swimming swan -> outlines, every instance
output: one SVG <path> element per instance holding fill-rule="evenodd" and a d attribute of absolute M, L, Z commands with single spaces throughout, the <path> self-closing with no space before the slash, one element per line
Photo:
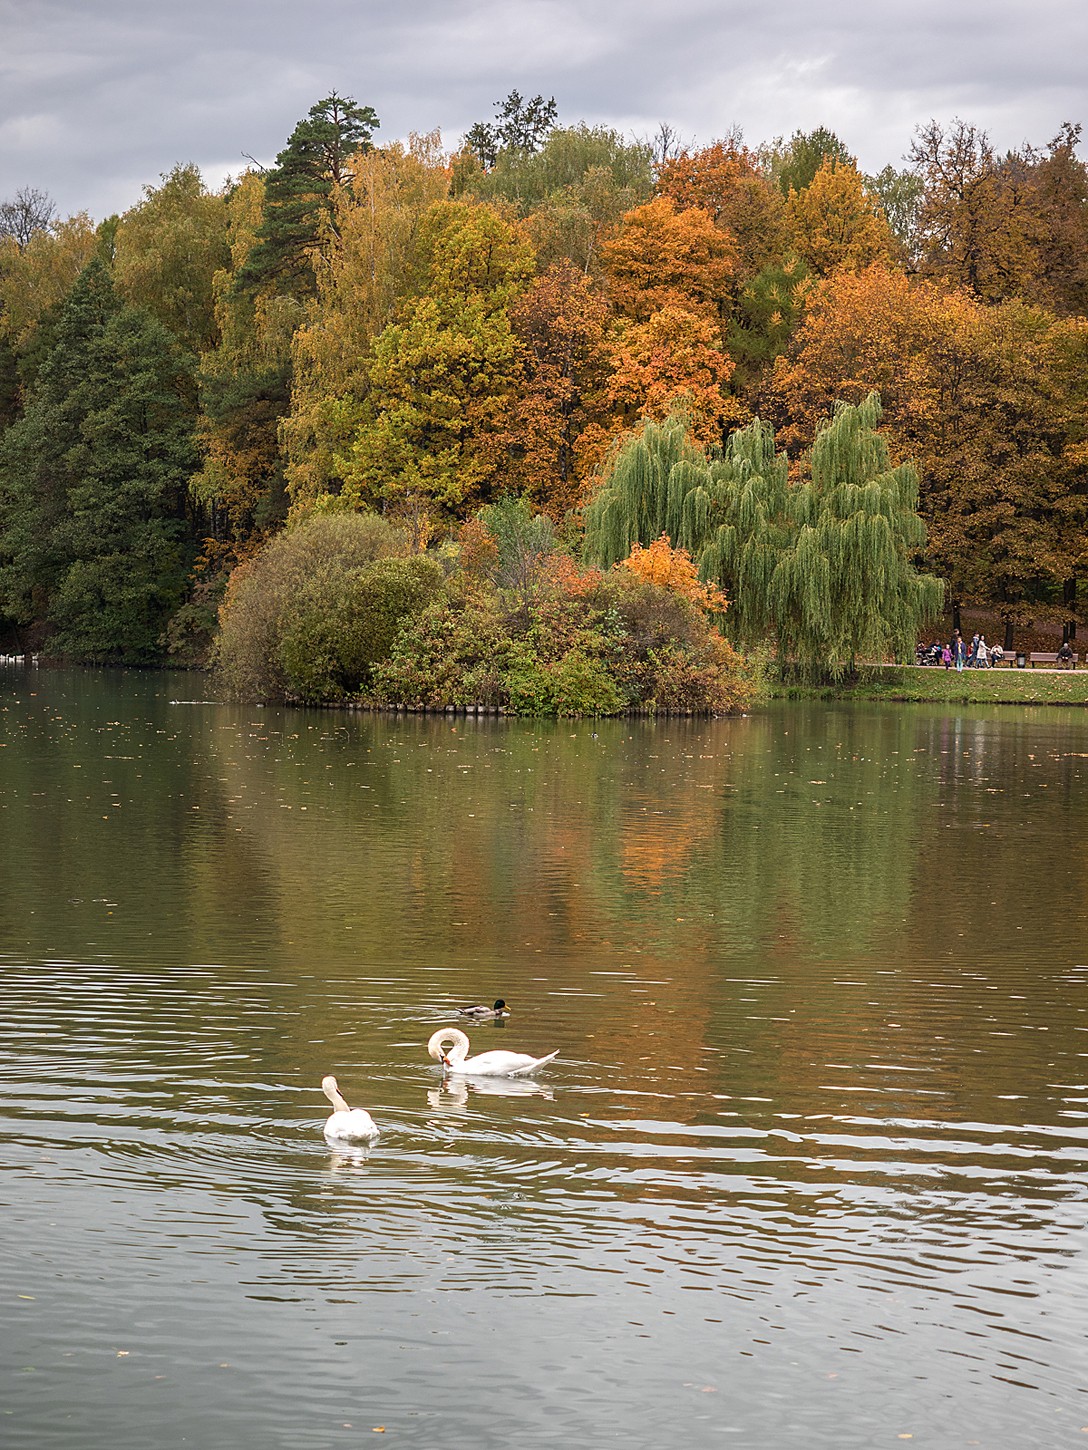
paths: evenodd
<path fill-rule="evenodd" d="M 469 1038 L 458 1028 L 444 1028 L 433 1034 L 427 1044 L 430 1057 L 440 1062 L 449 1072 L 481 1076 L 523 1076 L 553 1060 L 559 1053 L 554 1052 L 543 1057 L 534 1058 L 526 1054 L 500 1050 L 487 1051 L 468 1058 Z M 448 1051 L 443 1050 L 445 1043 L 452 1043 Z"/>
<path fill-rule="evenodd" d="M 368 1111 L 360 1108 L 351 1109 L 339 1091 L 336 1078 L 328 1074 L 322 1081 L 322 1090 L 335 1109 L 326 1121 L 323 1129 L 325 1138 L 331 1142 L 371 1141 L 379 1137 L 379 1130 Z"/>
<path fill-rule="evenodd" d="M 504 999 L 498 998 L 492 1008 L 482 1004 L 459 1008 L 459 1015 L 479 1020 L 508 1017 L 510 1014 Z"/>

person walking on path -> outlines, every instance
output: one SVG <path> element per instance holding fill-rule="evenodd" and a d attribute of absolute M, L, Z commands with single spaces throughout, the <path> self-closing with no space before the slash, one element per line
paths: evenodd
<path fill-rule="evenodd" d="M 957 671 L 962 671 L 965 666 L 967 651 L 965 642 L 959 629 L 954 629 L 950 647 L 953 660 Z"/>

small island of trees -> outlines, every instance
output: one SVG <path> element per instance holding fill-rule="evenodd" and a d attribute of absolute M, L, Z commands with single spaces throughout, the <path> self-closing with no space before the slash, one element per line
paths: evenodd
<path fill-rule="evenodd" d="M 703 148 L 678 147 L 668 125 L 649 143 L 600 127 L 559 125 L 554 102 L 513 92 L 450 153 L 435 133 L 379 146 L 376 111 L 335 93 L 311 107 L 269 170 L 252 169 L 212 192 L 192 165 L 179 165 L 120 217 L 62 219 L 33 187 L 0 206 L 0 631 L 16 646 L 87 664 L 215 666 L 226 690 L 256 698 L 563 714 L 744 708 L 769 658 L 803 675 L 841 677 L 862 660 L 905 658 L 945 604 L 990 610 L 1007 634 L 1033 620 L 1074 632 L 1085 543 L 1088 359 L 1088 177 L 1073 124 L 1042 148 L 997 155 L 984 134 L 964 122 L 919 126 L 905 167 L 865 177 L 841 140 L 824 129 L 750 147 L 736 133 Z"/>

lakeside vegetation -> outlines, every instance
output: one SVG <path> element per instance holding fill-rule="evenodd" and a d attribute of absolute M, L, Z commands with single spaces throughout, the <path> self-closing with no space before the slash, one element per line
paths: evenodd
<path fill-rule="evenodd" d="M 834 698 L 880 702 L 1030 705 L 1034 704 L 1088 706 L 1088 670 L 1018 669 L 1011 667 L 957 671 L 934 667 L 871 665 L 860 669 L 857 675 L 834 686 L 778 681 L 768 686 L 772 694 L 786 698 Z"/>
<path fill-rule="evenodd" d="M 775 659 L 809 679 L 849 680 L 864 659 L 904 659 L 943 607 L 988 609 L 1004 633 L 1074 630 L 1088 516 L 1088 170 L 1079 158 L 1080 127 L 1067 123 L 1049 145 L 997 156 L 983 133 L 963 122 L 918 126 L 906 167 L 863 177 L 844 142 L 825 129 L 750 146 L 736 133 L 703 147 L 678 147 L 667 125 L 652 144 L 601 127 L 559 126 L 554 103 L 513 93 L 449 152 L 436 133 L 379 146 L 375 110 L 333 93 L 297 124 L 274 165 L 209 192 L 194 166 L 178 165 L 120 217 L 62 219 L 33 187 L 0 205 L 0 635 L 5 645 L 93 663 L 216 665 L 227 689 L 260 698 L 481 705 L 544 713 L 743 709 Z"/>

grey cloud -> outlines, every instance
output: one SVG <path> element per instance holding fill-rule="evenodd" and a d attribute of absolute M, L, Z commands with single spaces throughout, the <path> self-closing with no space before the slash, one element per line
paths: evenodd
<path fill-rule="evenodd" d="M 286 0 L 93 0 L 0 0 L 4 44 L 0 65 L 0 198 L 28 184 L 48 189 L 64 213 L 86 208 L 96 218 L 129 205 L 176 162 L 195 161 L 213 183 L 245 166 L 244 152 L 270 162 L 308 106 L 334 88 L 376 107 L 385 139 L 439 126 L 450 145 L 512 88 L 557 96 L 561 120 L 606 123 L 644 137 L 666 120 L 684 137 L 707 142 L 737 124 L 752 143 L 822 124 L 835 128 L 868 170 L 901 161 L 916 123 L 959 115 L 989 131 L 998 147 L 1047 142 L 1064 119 L 1080 120 L 1088 23 L 1079 0 L 918 1 L 912 5 L 782 0 L 775 6 L 739 0 L 473 0 L 320 0 L 305 9 Z"/>

